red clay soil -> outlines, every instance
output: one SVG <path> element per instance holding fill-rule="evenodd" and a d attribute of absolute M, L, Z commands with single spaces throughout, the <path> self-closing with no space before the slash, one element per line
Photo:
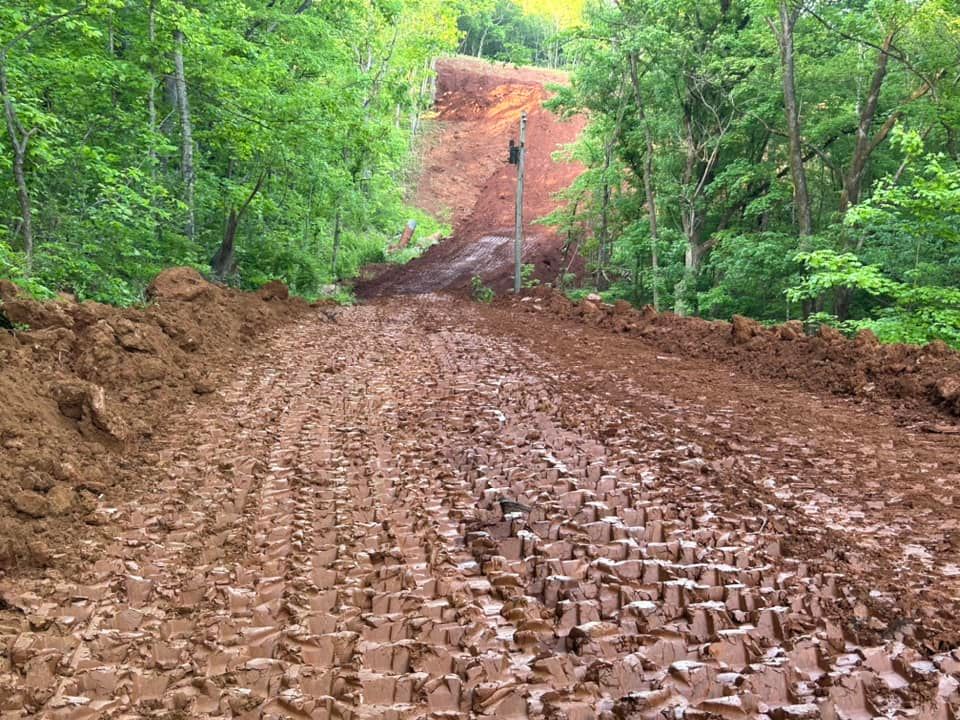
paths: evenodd
<path fill-rule="evenodd" d="M 195 398 L 214 392 L 229 376 L 231 367 L 262 333 L 308 309 L 302 300 L 289 298 L 285 286 L 274 282 L 255 294 L 242 293 L 212 285 L 191 269 L 177 268 L 162 273 L 149 289 L 153 302 L 144 309 L 119 309 L 91 302 L 78 303 L 67 300 L 42 304 L 22 297 L 11 283 L 0 280 L 0 312 L 12 325 L 30 330 L 0 333 L 0 571 L 74 562 L 84 559 L 71 551 L 79 538 L 110 533 L 110 505 L 143 491 L 142 483 L 129 462 L 153 436 L 159 417 L 177 414 Z"/>
<path fill-rule="evenodd" d="M 960 427 L 952 421 L 960 414 L 960 354 L 939 340 L 923 346 L 880 343 L 871 331 L 862 331 L 852 340 L 825 324 L 813 336 L 806 333 L 803 324 L 797 321 L 770 327 L 738 315 L 730 323 L 658 313 L 648 306 L 638 310 L 623 300 L 613 304 L 601 303 L 598 296 L 575 303 L 561 293 L 544 287 L 526 293 L 526 297 L 501 296 L 498 303 L 518 311 L 576 321 L 616 333 L 640 337 L 666 354 L 717 361 L 749 376 L 788 382 L 811 391 L 849 397 L 868 403 L 875 399 L 896 407 L 904 422 L 931 433 L 960 434 Z"/>
<path fill-rule="evenodd" d="M 140 490 L 123 502 L 100 502 L 93 512 L 110 517 L 110 531 L 75 539 L 75 566 L 0 577 L 0 713 L 6 718 L 222 718 L 642 720 L 739 718 L 782 720 L 890 717 L 951 720 L 960 706 L 960 436 L 905 430 L 885 397 L 852 400 L 742 373 L 731 363 L 666 354 L 653 339 L 561 317 L 536 299 L 501 307 L 429 295 L 389 299 L 342 311 L 336 322 L 314 311 L 263 336 L 209 396 L 178 395 L 181 413 L 153 423 L 154 437 L 126 460 Z"/>
<path fill-rule="evenodd" d="M 525 185 L 525 237 L 524 262 L 533 264 L 537 278 L 554 282 L 562 267 L 562 241 L 552 229 L 533 223 L 559 207 L 552 195 L 566 188 L 584 170 L 580 164 L 555 162 L 551 154 L 574 141 L 586 123 L 583 118 L 562 121 L 541 106 L 551 95 L 545 86 L 567 82 L 564 74 L 531 68 L 516 69 L 467 58 L 443 59 L 437 67 L 437 126 L 430 134 L 415 202 L 440 217 L 450 215 L 454 236 L 431 248 L 420 258 L 404 266 L 382 266 L 375 269 L 378 274 L 359 283 L 356 290 L 361 297 L 467 289 L 476 274 L 497 291 L 512 286 L 516 167 L 507 163 L 509 139 L 517 139 L 520 112 L 528 112 L 527 177 Z"/>

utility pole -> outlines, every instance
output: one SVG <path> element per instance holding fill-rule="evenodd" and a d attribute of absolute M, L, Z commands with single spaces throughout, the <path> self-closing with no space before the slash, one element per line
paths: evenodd
<path fill-rule="evenodd" d="M 521 274 L 523 239 L 523 201 L 525 170 L 525 145 L 526 135 L 527 113 L 522 112 L 520 122 L 520 140 L 515 154 L 518 167 L 518 176 L 516 200 L 516 216 L 514 257 L 515 261 L 514 288 L 515 294 L 519 294 L 521 287 Z"/>

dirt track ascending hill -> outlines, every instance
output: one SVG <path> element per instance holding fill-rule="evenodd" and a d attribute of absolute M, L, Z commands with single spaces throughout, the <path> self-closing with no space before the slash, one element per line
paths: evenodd
<path fill-rule="evenodd" d="M 4 718 L 176 717 L 403 718 L 907 717 L 950 718 L 958 702 L 958 629 L 958 437 L 922 437 L 898 429 L 882 403 L 860 406 L 746 378 L 721 365 L 663 355 L 645 342 L 566 322 L 432 296 L 349 309 L 333 324 L 321 313 L 306 316 L 262 345 L 219 396 L 199 399 L 159 431 L 142 464 L 149 493 L 110 510 L 115 538 L 85 549 L 100 561 L 72 573 L 0 581 L 0 707 Z M 533 505 L 532 514 L 503 517 L 495 501 L 501 496 Z"/>
<path fill-rule="evenodd" d="M 425 145 L 416 203 L 440 217 L 450 217 L 454 236 L 429 249 L 422 257 L 403 267 L 388 265 L 356 287 L 361 298 L 470 288 L 471 278 L 476 275 L 498 291 L 512 286 L 513 243 L 515 220 L 516 167 L 507 163 L 509 139 L 517 140 L 520 111 L 528 112 L 527 179 L 525 187 L 524 262 L 533 266 L 537 278 L 554 281 L 569 264 L 575 271 L 582 266 L 575 248 L 565 256 L 561 249 L 563 241 L 554 230 L 534 223 L 561 204 L 553 195 L 567 188 L 584 169 L 580 164 L 555 161 L 553 154 L 574 141 L 586 123 L 582 117 L 563 121 L 542 107 L 550 95 L 547 85 L 566 82 L 564 74 L 532 68 L 509 68 L 463 57 L 438 62 L 436 121 Z"/>

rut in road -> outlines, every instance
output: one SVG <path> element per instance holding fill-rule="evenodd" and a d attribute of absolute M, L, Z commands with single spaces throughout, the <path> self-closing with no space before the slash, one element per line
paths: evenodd
<path fill-rule="evenodd" d="M 5 717 L 550 718 L 758 717 L 781 718 L 953 717 L 960 661 L 950 647 L 925 653 L 906 646 L 892 625 L 868 644 L 851 635 L 849 622 L 884 625 L 861 603 L 866 589 L 815 557 L 788 557 L 785 549 L 802 511 L 778 506 L 752 488 L 706 470 L 712 460 L 693 438 L 658 419 L 664 400 L 596 382 L 586 372 L 525 347 L 518 335 L 486 333 L 475 304 L 425 296 L 351 309 L 334 325 L 318 313 L 277 334 L 216 402 L 197 402 L 155 452 L 156 491 L 132 505 L 107 511 L 122 529 L 94 566 L 78 577 L 46 576 L 0 589 L 11 607 L 0 612 L 0 634 L 10 650 L 0 663 L 0 707 Z M 534 506 L 530 515 L 502 515 L 496 501 L 503 496 Z"/>

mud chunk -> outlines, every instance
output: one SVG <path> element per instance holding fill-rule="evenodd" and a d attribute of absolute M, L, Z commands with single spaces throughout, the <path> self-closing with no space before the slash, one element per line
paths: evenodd
<path fill-rule="evenodd" d="M 640 311 L 641 320 L 646 323 L 654 322 L 659 315 L 658 311 L 651 305 L 644 305 Z"/>
<path fill-rule="evenodd" d="M 804 330 L 802 322 L 798 321 L 790 321 L 781 325 L 778 329 L 778 334 L 780 339 L 788 341 L 796 340 L 800 338 L 804 337 Z"/>
<path fill-rule="evenodd" d="M 33 518 L 41 518 L 50 514 L 51 508 L 49 501 L 42 495 L 36 492 L 24 490 L 13 494 L 10 499 L 12 506 L 19 512 Z"/>
<path fill-rule="evenodd" d="M 194 384 L 193 392 L 198 395 L 205 395 L 214 393 L 216 390 L 216 385 L 210 378 L 199 378 Z"/>
<path fill-rule="evenodd" d="M 4 279 L 0 281 L 0 301 L 6 302 L 17 298 L 20 292 L 19 288 L 11 281 Z"/>
<path fill-rule="evenodd" d="M 150 300 L 173 300 L 190 302 L 213 293 L 215 288 L 212 284 L 207 281 L 194 268 L 181 267 L 167 269 L 159 274 L 147 287 L 146 294 Z"/>
<path fill-rule="evenodd" d="M 62 327 L 53 327 L 18 334 L 18 339 L 22 345 L 44 349 L 54 353 L 71 353 L 77 336 L 70 330 Z"/>
<path fill-rule="evenodd" d="M 47 474 L 42 472 L 26 472 L 20 483 L 23 490 L 30 490 L 43 493 L 51 489 L 55 485 L 54 478 Z"/>
<path fill-rule="evenodd" d="M 774 720 L 814 720 L 821 717 L 820 710 L 817 705 L 811 703 L 807 704 L 795 704 L 782 706 L 773 710 L 773 716 Z"/>
<path fill-rule="evenodd" d="M 0 325 L 0 351 L 7 350 L 12 350 L 18 346 L 18 342 L 15 334 L 9 331 L 5 330 Z M 2 308 L 0 308 L 0 318 L 2 318 Z"/>
<path fill-rule="evenodd" d="M 3 300 L 3 314 L 11 323 L 25 325 L 34 330 L 48 328 L 61 328 L 72 329 L 75 323 L 64 304 L 58 303 L 45 303 L 22 299 Z"/>
<path fill-rule="evenodd" d="M 731 336 L 734 343 L 738 345 L 746 344 L 754 337 L 761 334 L 762 328 L 759 322 L 739 315 L 734 315 L 731 322 Z"/>
<path fill-rule="evenodd" d="M 578 307 L 579 314 L 584 317 L 591 317 L 596 315 L 601 312 L 600 308 L 598 303 L 591 300 L 588 298 L 580 303 Z"/>
<path fill-rule="evenodd" d="M 873 331 L 868 328 L 864 328 L 859 331 L 855 337 L 854 344 L 858 349 L 871 349 L 879 347 L 880 343 Z"/>
<path fill-rule="evenodd" d="M 665 689 L 632 692 L 622 697 L 613 707 L 613 716 L 619 720 L 644 720 L 663 717 L 667 716 L 667 708 L 683 704 L 682 700 L 669 690 Z"/>
<path fill-rule="evenodd" d="M 935 391 L 937 398 L 945 403 L 956 414 L 960 414 L 960 375 L 945 376 L 935 383 Z"/>
<path fill-rule="evenodd" d="M 83 416 L 86 393 L 85 388 L 82 384 L 76 383 L 65 383 L 54 388 L 53 393 L 54 400 L 57 402 L 60 412 L 66 417 L 76 420 L 81 420 Z"/>
<path fill-rule="evenodd" d="M 72 484 L 76 484 L 81 481 L 82 476 L 76 466 L 70 460 L 54 460 L 51 465 L 51 470 L 55 478 L 60 481 Z M 52 479 L 47 489 L 53 486 Z"/>
<path fill-rule="evenodd" d="M 51 514 L 56 515 L 61 515 L 66 513 L 73 508 L 77 500 L 77 494 L 73 488 L 63 484 L 57 484 L 47 494 L 46 498 L 48 502 Z"/>
<path fill-rule="evenodd" d="M 96 384 L 80 381 L 60 383 L 53 388 L 53 397 L 63 415 L 76 420 L 90 420 L 95 427 L 121 442 L 128 437 L 128 430 L 122 418 L 108 408 L 104 389 Z"/>
<path fill-rule="evenodd" d="M 121 347 L 128 351 L 133 352 L 153 353 L 157 352 L 157 348 L 155 340 L 149 337 L 144 328 L 125 318 L 118 321 L 115 326 L 116 338 Z"/>
<path fill-rule="evenodd" d="M 925 345 L 924 349 L 926 353 L 931 356 L 940 358 L 949 356 L 953 352 L 949 345 L 947 345 L 943 340 L 935 340 Z"/>
<path fill-rule="evenodd" d="M 289 289 L 284 283 L 278 280 L 274 280 L 261 287 L 257 292 L 258 296 L 264 301 L 281 300 L 287 300 L 289 297 Z"/>
<path fill-rule="evenodd" d="M 821 324 L 818 331 L 818 336 L 827 343 L 841 343 L 846 340 L 845 336 L 837 329 L 829 325 Z"/>
<path fill-rule="evenodd" d="M 9 657 L 14 667 L 22 668 L 44 648 L 39 637 L 32 633 L 23 633 L 18 635 L 9 647 Z"/>

